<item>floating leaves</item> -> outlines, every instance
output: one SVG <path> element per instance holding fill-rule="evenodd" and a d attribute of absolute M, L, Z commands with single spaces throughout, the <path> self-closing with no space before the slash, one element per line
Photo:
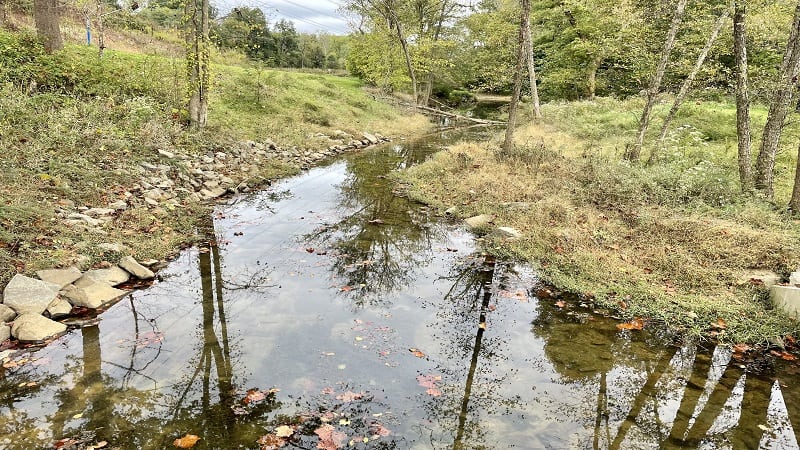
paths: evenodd
<path fill-rule="evenodd" d="M 284 446 L 287 442 L 286 438 L 277 436 L 276 434 L 269 434 L 260 437 L 256 442 L 260 445 L 260 450 L 274 450 Z"/>
<path fill-rule="evenodd" d="M 427 388 L 426 393 L 434 397 L 442 396 L 442 391 L 438 388 L 438 382 L 442 380 L 442 377 L 439 375 L 420 375 L 416 378 L 419 385 L 423 387 Z"/>
<path fill-rule="evenodd" d="M 349 391 L 348 391 L 344 393 L 336 396 L 336 399 L 346 403 L 352 402 L 356 400 L 360 399 L 364 397 L 364 393 L 356 393 Z"/>
<path fill-rule="evenodd" d="M 194 447 L 201 438 L 195 435 L 188 434 L 183 437 L 174 440 L 173 443 L 174 446 L 179 448 L 186 449 Z"/>
<path fill-rule="evenodd" d="M 414 348 L 410 348 L 409 350 L 413 355 L 414 356 L 418 358 L 426 358 L 427 356 L 425 353 L 418 349 Z"/>
<path fill-rule="evenodd" d="M 295 430 L 293 427 L 287 425 L 284 425 L 277 427 L 275 431 L 275 436 L 283 438 L 287 438 L 293 435 Z"/>
<path fill-rule="evenodd" d="M 317 449 L 328 450 L 336 450 L 340 448 L 345 444 L 347 437 L 345 433 L 337 431 L 331 424 L 324 424 L 313 432 L 319 436 L 319 441 L 317 445 Z"/>
<path fill-rule="evenodd" d="M 265 391 L 260 390 L 256 389 L 249 389 L 246 394 L 242 401 L 243 404 L 247 405 L 265 400 L 268 396 L 279 392 L 279 389 L 272 389 Z"/>
<path fill-rule="evenodd" d="M 645 324 L 645 320 L 641 318 L 635 318 L 630 321 L 625 323 L 617 324 L 617 328 L 620 330 L 642 330 Z"/>
<path fill-rule="evenodd" d="M 528 302 L 529 298 L 528 294 L 526 290 L 521 289 L 513 292 L 506 290 L 501 290 L 497 292 L 499 296 L 507 298 L 514 299 L 520 302 Z"/>

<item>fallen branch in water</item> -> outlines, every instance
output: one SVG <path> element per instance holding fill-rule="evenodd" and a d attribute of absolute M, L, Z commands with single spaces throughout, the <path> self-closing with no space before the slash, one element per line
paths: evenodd
<path fill-rule="evenodd" d="M 425 106 L 419 105 L 413 105 L 417 108 L 430 113 L 447 117 L 459 120 L 469 121 L 477 124 L 488 125 L 505 125 L 506 122 L 484 119 L 480 119 L 461 115 Z"/>

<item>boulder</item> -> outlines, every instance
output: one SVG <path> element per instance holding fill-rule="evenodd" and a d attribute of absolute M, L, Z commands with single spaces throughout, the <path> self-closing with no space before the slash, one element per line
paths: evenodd
<path fill-rule="evenodd" d="M 512 227 L 497 227 L 496 232 L 500 237 L 508 239 L 517 239 L 522 237 L 522 233 L 518 230 Z"/>
<path fill-rule="evenodd" d="M 5 305 L 0 304 L 0 323 L 11 322 L 18 314 L 11 308 Z"/>
<path fill-rule="evenodd" d="M 95 218 L 99 218 L 111 215 L 115 212 L 115 209 L 107 208 L 90 208 L 82 213 L 86 215 Z"/>
<path fill-rule="evenodd" d="M 114 253 L 121 253 L 128 249 L 124 244 L 118 243 L 100 243 L 97 247 L 103 250 Z"/>
<path fill-rule="evenodd" d="M 66 269 L 61 269 L 41 270 L 36 272 L 37 276 L 43 281 L 57 285 L 61 289 L 79 279 L 82 275 L 81 271 L 77 268 L 73 266 Z"/>
<path fill-rule="evenodd" d="M 72 305 L 67 301 L 58 297 L 47 309 L 50 318 L 55 319 L 63 317 L 70 315 L 72 309 Z"/>
<path fill-rule="evenodd" d="M 11 326 L 6 324 L 0 324 L 0 343 L 1 343 L 11 338 Z"/>
<path fill-rule="evenodd" d="M 67 216 L 67 219 L 71 219 L 71 220 L 83 222 L 89 225 L 94 227 L 102 225 L 104 223 L 102 220 L 93 218 L 87 215 L 79 213 L 72 213 Z"/>
<path fill-rule="evenodd" d="M 454 206 L 449 208 L 444 212 L 445 215 L 452 216 L 456 215 L 458 211 L 458 207 Z"/>
<path fill-rule="evenodd" d="M 114 288 L 102 282 L 91 280 L 91 284 L 88 280 L 80 287 L 74 286 L 69 286 L 63 291 L 63 295 L 68 298 L 71 305 L 94 309 L 99 308 L 105 304 L 117 299 L 129 292 Z"/>
<path fill-rule="evenodd" d="M 42 314 L 50 304 L 56 297 L 61 287 L 57 284 L 55 284 L 17 274 L 12 279 L 5 288 L 4 293 L 4 299 L 3 303 L 14 310 L 18 314 L 29 313 Z"/>
<path fill-rule="evenodd" d="M 792 286 L 786 286 L 776 285 L 771 287 L 770 292 L 770 297 L 774 307 L 792 317 L 800 317 L 800 288 Z"/>
<path fill-rule="evenodd" d="M 119 262 L 119 266 L 136 277 L 140 279 L 145 279 L 145 280 L 154 278 L 154 273 L 149 269 L 138 263 L 133 257 L 129 256 L 124 256 Z"/>
<path fill-rule="evenodd" d="M 465 219 L 465 223 L 470 230 L 484 230 L 490 227 L 492 222 L 495 218 L 491 215 L 484 214 L 482 215 L 475 216 Z"/>
<path fill-rule="evenodd" d="M 800 287 L 800 271 L 795 271 L 790 275 L 789 284 L 793 286 Z"/>
<path fill-rule="evenodd" d="M 82 287 L 87 286 L 96 282 L 101 282 L 111 286 L 115 286 L 127 282 L 130 278 L 130 274 L 126 271 L 119 267 L 114 266 L 107 269 L 96 269 L 88 271 L 78 280 L 74 283 L 76 287 Z"/>
<path fill-rule="evenodd" d="M 44 317 L 39 314 L 29 313 L 25 313 L 16 318 L 11 327 L 11 334 L 17 339 L 24 342 L 33 342 L 42 341 L 51 337 L 66 332 L 67 326 Z"/>
<path fill-rule="evenodd" d="M 374 135 L 366 132 L 362 134 L 363 138 L 371 144 L 376 144 L 380 143 L 380 140 Z"/>

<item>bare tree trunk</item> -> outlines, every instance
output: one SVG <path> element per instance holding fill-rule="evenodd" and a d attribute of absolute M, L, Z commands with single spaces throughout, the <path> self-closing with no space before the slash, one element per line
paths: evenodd
<path fill-rule="evenodd" d="M 666 37 L 660 61 L 647 92 L 647 98 L 644 110 L 640 119 L 640 124 L 637 138 L 634 144 L 627 148 L 625 158 L 630 161 L 635 162 L 639 161 L 642 147 L 644 142 L 645 135 L 649 126 L 651 113 L 656 100 L 667 65 L 669 61 L 671 52 L 674 46 L 676 36 L 684 15 L 687 0 L 678 0 L 678 1 L 671 25 Z"/>
<path fill-rule="evenodd" d="M 532 108 L 534 115 L 534 117 L 538 119 L 542 117 L 540 102 L 536 80 L 534 57 L 532 40 L 532 36 L 530 18 L 530 0 L 522 0 L 522 8 L 526 11 L 522 16 L 527 19 L 523 25 L 525 28 L 524 42 L 527 59 L 528 67 L 529 82 L 531 91 L 532 101 Z"/>
<path fill-rule="evenodd" d="M 34 17 L 37 34 L 44 44 L 45 50 L 49 53 L 63 49 L 63 42 L 59 26 L 59 19 L 58 0 L 34 0 Z"/>
<path fill-rule="evenodd" d="M 687 96 L 693 82 L 700 70 L 711 49 L 716 41 L 722 28 L 727 20 L 730 10 L 726 7 L 717 20 L 714 27 L 696 61 L 692 70 L 684 82 L 670 110 L 663 123 L 658 140 L 658 144 L 651 152 L 648 162 L 648 164 L 654 163 L 658 155 L 658 150 L 663 144 L 672 121 L 676 115 L 680 107 Z"/>
<path fill-rule="evenodd" d="M 207 122 L 208 108 L 208 98 L 210 83 L 209 65 L 210 67 L 209 12 L 209 0 L 188 0 L 186 4 L 186 13 L 188 30 L 186 35 L 187 45 L 187 60 L 189 84 L 189 93 L 190 97 L 188 107 L 191 126 L 195 128 L 203 128 Z"/>
<path fill-rule="evenodd" d="M 798 156 L 796 166 L 794 185 L 792 195 L 788 207 L 790 211 L 794 214 L 800 214 L 800 148 L 798 148 Z"/>
<path fill-rule="evenodd" d="M 418 84 L 409 51 L 407 41 L 403 33 L 401 23 L 395 17 L 394 25 L 404 56 L 407 69 L 412 85 L 413 96 L 415 104 L 418 104 L 420 100 L 418 93 Z"/>
<path fill-rule="evenodd" d="M 735 0 L 734 25 L 734 48 L 736 63 L 736 74 L 737 78 L 736 93 L 738 149 L 738 163 L 741 187 L 744 192 L 750 191 L 752 187 L 751 152 L 751 137 L 749 108 L 750 106 L 748 80 L 748 67 L 746 43 L 746 27 L 745 23 L 746 13 L 746 0 Z"/>
<path fill-rule="evenodd" d="M 756 164 L 756 170 L 754 183 L 756 188 L 768 199 L 772 199 L 774 195 L 774 188 L 773 183 L 775 160 L 784 123 L 787 113 L 787 109 L 793 95 L 797 76 L 800 69 L 800 3 L 799 1 L 795 11 L 792 27 L 781 67 L 781 77 L 780 84 L 774 94 L 771 103 Z"/>
<path fill-rule="evenodd" d="M 514 90 L 511 102 L 509 108 L 509 114 L 506 132 L 502 150 L 507 152 L 513 147 L 513 135 L 515 130 L 517 111 L 521 93 L 522 75 L 525 58 L 525 23 L 528 19 L 529 9 L 522 8 L 520 25 L 518 37 L 517 54 L 517 59 L 514 77 Z"/>
<path fill-rule="evenodd" d="M 104 23 L 104 14 L 103 1 L 99 0 L 97 2 L 97 25 L 98 47 L 98 57 L 102 58 L 106 47 L 105 44 L 105 38 L 104 34 L 105 30 Z"/>

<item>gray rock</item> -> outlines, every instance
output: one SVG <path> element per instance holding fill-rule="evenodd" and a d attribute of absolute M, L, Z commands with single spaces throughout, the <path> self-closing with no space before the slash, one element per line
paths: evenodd
<path fill-rule="evenodd" d="M 490 227 L 491 223 L 495 218 L 491 215 L 484 214 L 482 215 L 475 216 L 465 219 L 465 223 L 470 230 L 484 230 Z"/>
<path fill-rule="evenodd" d="M 145 203 L 146 203 L 151 206 L 157 206 L 159 205 L 158 201 L 151 198 L 145 198 Z"/>
<path fill-rule="evenodd" d="M 18 314 L 11 308 L 5 305 L 0 304 L 0 323 L 9 322 L 13 320 Z"/>
<path fill-rule="evenodd" d="M 119 266 L 124 269 L 128 272 L 140 279 L 154 279 L 154 273 L 149 269 L 138 263 L 133 257 L 129 256 L 124 256 L 119 262 Z"/>
<path fill-rule="evenodd" d="M 74 266 L 66 269 L 61 269 L 41 270 L 36 272 L 37 276 L 43 281 L 57 285 L 61 289 L 79 279 L 82 275 L 80 270 Z"/>
<path fill-rule="evenodd" d="M 155 188 L 145 192 L 144 196 L 147 200 L 147 198 L 157 201 L 159 201 L 164 198 L 164 193 L 161 189 Z"/>
<path fill-rule="evenodd" d="M 0 324 L 0 343 L 1 343 L 11 338 L 11 326 L 6 324 Z"/>
<path fill-rule="evenodd" d="M 199 194 L 201 199 L 206 200 L 217 198 L 222 196 L 228 193 L 226 189 L 221 187 L 212 190 L 204 189 L 200 189 Z"/>
<path fill-rule="evenodd" d="M 94 227 L 102 225 L 104 223 L 102 220 L 96 219 L 84 214 L 78 213 L 72 213 L 67 216 L 68 219 L 84 222 Z"/>
<path fill-rule="evenodd" d="M 498 227 L 496 230 L 497 234 L 504 238 L 509 239 L 517 239 L 522 237 L 522 233 L 518 230 L 512 227 Z"/>
<path fill-rule="evenodd" d="M 130 278 L 130 274 L 125 270 L 116 266 L 106 269 L 96 269 L 88 271 L 81 278 L 75 282 L 75 287 L 84 287 L 92 284 L 95 282 L 100 282 L 111 286 L 115 286 L 127 282 Z"/>
<path fill-rule="evenodd" d="M 47 309 L 47 311 L 52 319 L 56 319 L 70 315 L 72 309 L 72 305 L 67 301 L 58 297 Z"/>
<path fill-rule="evenodd" d="M 449 208 L 445 211 L 446 216 L 447 215 L 455 215 L 457 212 L 458 208 L 454 206 Z"/>
<path fill-rule="evenodd" d="M 108 204 L 109 208 L 119 211 L 124 210 L 128 208 L 128 204 L 124 201 L 120 200 Z"/>
<path fill-rule="evenodd" d="M 127 250 L 126 246 L 120 243 L 100 243 L 97 247 L 105 251 L 117 253 L 121 253 Z"/>
<path fill-rule="evenodd" d="M 784 286 L 776 285 L 771 287 L 770 292 L 770 296 L 773 306 L 777 309 L 792 317 L 796 318 L 800 317 L 800 288 L 792 286 Z"/>
<path fill-rule="evenodd" d="M 114 209 L 106 208 L 92 208 L 83 212 L 84 214 L 94 218 L 98 218 L 111 215 L 116 211 Z"/>
<path fill-rule="evenodd" d="M 157 151 L 159 155 L 160 155 L 168 159 L 172 159 L 175 158 L 175 154 L 171 152 L 164 150 L 158 149 Z"/>
<path fill-rule="evenodd" d="M 4 304 L 13 309 L 17 314 L 30 313 L 41 314 L 57 296 L 60 289 L 60 285 L 34 279 L 20 274 L 16 274 L 4 289 Z"/>
<path fill-rule="evenodd" d="M 140 165 L 140 166 L 149 171 L 157 172 L 159 170 L 158 166 L 146 162 L 142 162 Z"/>
<path fill-rule="evenodd" d="M 364 132 L 366 133 L 362 133 L 363 138 L 371 144 L 376 144 L 380 143 L 380 141 L 375 135 L 368 133 Z"/>
<path fill-rule="evenodd" d="M 69 286 L 63 291 L 63 295 L 68 298 L 71 305 L 95 309 L 101 306 L 127 294 L 127 291 L 114 288 L 104 283 L 98 281 L 94 281 L 90 283 L 88 281 L 81 286 L 83 287 Z"/>
<path fill-rule="evenodd" d="M 33 342 L 42 341 L 51 337 L 66 332 L 67 326 L 46 318 L 39 314 L 29 313 L 25 313 L 16 318 L 11 327 L 11 334 L 17 339 L 24 342 Z"/>
<path fill-rule="evenodd" d="M 790 276 L 789 283 L 791 285 L 800 287 L 800 271 L 795 271 L 797 272 L 793 272 Z"/>

